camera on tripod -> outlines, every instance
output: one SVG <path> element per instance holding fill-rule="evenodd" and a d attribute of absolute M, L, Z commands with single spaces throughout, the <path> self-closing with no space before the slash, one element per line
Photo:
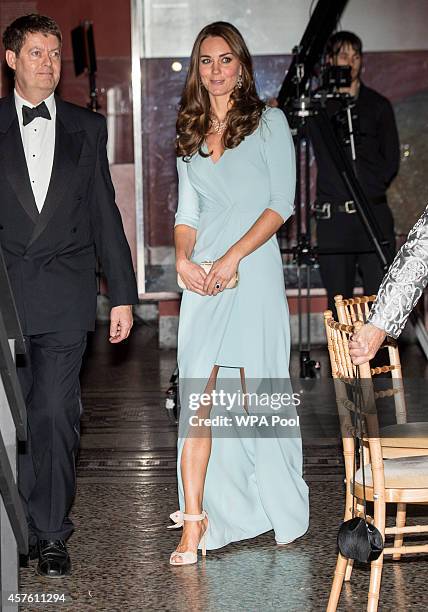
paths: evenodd
<path fill-rule="evenodd" d="M 330 119 L 333 127 L 340 142 L 346 146 L 351 145 L 352 160 L 355 160 L 355 145 L 358 138 L 358 117 L 355 111 L 355 100 L 350 93 L 342 90 L 351 88 L 352 78 L 351 74 L 352 70 L 351 66 L 333 65 L 326 63 L 322 63 L 318 81 L 320 85 L 312 97 L 312 103 L 313 115 L 317 114 L 318 104 L 325 108 L 327 100 L 335 100 L 335 106 L 330 108 Z"/>
<path fill-rule="evenodd" d="M 327 64 L 322 67 L 321 76 L 321 89 L 326 91 L 329 93 L 335 93 L 342 88 L 350 88 L 352 80 L 351 75 L 351 66 L 340 66 Z"/>

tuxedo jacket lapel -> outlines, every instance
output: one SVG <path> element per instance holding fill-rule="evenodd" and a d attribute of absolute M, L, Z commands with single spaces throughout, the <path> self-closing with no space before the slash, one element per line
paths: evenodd
<path fill-rule="evenodd" d="M 66 110 L 60 99 L 56 96 L 56 131 L 54 157 L 51 177 L 48 190 L 44 204 L 36 223 L 34 230 L 27 248 L 40 236 L 48 224 L 58 206 L 60 206 L 65 193 L 70 187 L 74 173 L 76 172 L 84 140 L 84 131 L 72 121 L 68 117 Z"/>
<path fill-rule="evenodd" d="M 7 179 L 15 193 L 19 202 L 34 223 L 38 222 L 39 214 L 31 186 L 25 157 L 15 105 L 14 97 L 12 94 L 3 108 L 0 117 L 0 165 L 3 166 L 4 172 Z"/>

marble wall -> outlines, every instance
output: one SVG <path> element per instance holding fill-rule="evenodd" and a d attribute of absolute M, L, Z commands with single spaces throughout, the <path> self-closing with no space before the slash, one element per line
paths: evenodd
<path fill-rule="evenodd" d="M 402 162 L 399 176 L 390 191 L 390 202 L 394 212 L 398 233 L 406 233 L 428 200 L 428 186 L 424 179 L 424 168 L 428 160 L 427 142 L 425 137 L 428 120 L 428 51 L 407 51 L 403 52 L 379 52 L 366 54 L 363 81 L 386 96 L 394 103 L 402 148 Z M 143 148 L 145 183 L 146 238 L 149 247 L 163 247 L 171 245 L 173 219 L 176 206 L 176 180 L 174 148 L 176 110 L 188 65 L 187 59 L 180 59 L 184 70 L 175 73 L 170 66 L 178 58 L 142 59 L 143 91 Z M 257 82 L 260 94 L 264 98 L 275 96 L 281 84 L 290 60 L 289 56 L 256 56 L 254 60 Z"/>
<path fill-rule="evenodd" d="M 64 33 L 63 72 L 59 92 L 64 98 L 81 105 L 88 103 L 88 83 L 86 75 L 75 78 L 70 41 L 70 30 L 83 19 L 93 20 L 98 63 L 97 83 L 99 91 L 100 112 L 107 115 L 109 124 L 109 159 L 116 164 L 133 164 L 132 92 L 131 83 L 130 4 L 127 0 L 98 2 L 94 0 L 76 0 L 63 4 L 48 0 L 26 0 L 14 1 L 0 0 L 0 21 L 2 26 L 20 14 L 34 10 L 50 15 L 58 21 Z M 176 200 L 176 180 L 174 150 L 176 108 L 184 81 L 188 60 L 171 56 L 141 59 L 143 86 L 142 126 L 145 185 L 145 227 L 148 250 L 156 261 L 156 253 L 170 250 L 172 243 L 172 229 Z M 403 159 L 400 174 L 391 188 L 390 199 L 400 234 L 406 232 L 428 198 L 428 188 L 424 179 L 424 166 L 427 154 L 424 136 L 428 122 L 428 51 L 400 51 L 369 51 L 365 56 L 364 81 L 391 99 L 395 108 L 403 151 Z M 254 59 L 259 90 L 262 97 L 269 98 L 277 93 L 290 60 L 288 55 L 256 55 Z M 409 17 L 419 14 L 427 5 L 416 0 L 409 0 Z M 6 75 L 3 62 L 2 95 L 8 93 L 13 85 Z M 349 11 L 355 12 L 351 2 L 344 17 L 345 21 L 355 19 Z M 173 61 L 180 61 L 184 68 L 176 73 L 171 68 Z M 128 213 L 135 207 L 132 192 L 125 190 L 133 200 L 126 203 Z M 377 48 L 386 48 L 381 39 Z M 364 40 L 366 32 L 360 30 Z M 297 42 L 301 30 L 295 36 Z M 367 47 L 373 49 L 373 41 Z"/>
<path fill-rule="evenodd" d="M 334 4 L 328 0 L 267 0 L 241 0 L 234 2 L 227 0 L 218 0 L 214 3 L 210 0 L 170 0 L 166 3 L 155 0 L 134 0 L 141 11 L 142 45 L 144 57 L 155 58 L 187 55 L 197 34 L 206 24 L 220 19 L 234 24 L 243 34 L 252 55 L 274 54 L 279 55 L 288 54 L 299 41 L 308 24 L 310 16 L 320 7 L 324 14 Z M 393 0 L 341 0 L 344 8 L 338 28 L 363 33 L 365 51 L 377 51 L 427 49 L 426 23 L 428 19 L 428 3 L 424 0 Z M 336 7 L 341 3 L 335 1 Z"/>

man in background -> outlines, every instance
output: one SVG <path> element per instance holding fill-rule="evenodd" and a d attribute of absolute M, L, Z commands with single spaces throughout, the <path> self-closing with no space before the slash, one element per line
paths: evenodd
<path fill-rule="evenodd" d="M 356 206 L 348 189 L 332 160 L 327 146 L 321 137 L 316 116 L 309 119 L 309 133 L 317 163 L 317 177 L 315 210 L 321 279 L 328 293 L 328 308 L 335 312 L 334 296 L 340 294 L 347 298 L 353 295 L 357 267 L 362 278 L 364 293 L 370 295 L 377 292 L 384 272 L 357 211 Z M 334 66 L 351 66 L 351 84 L 349 88 L 340 89 L 340 93 L 349 93 L 353 107 L 356 156 L 354 167 L 356 175 L 365 194 L 384 239 L 388 242 L 391 253 L 395 253 L 395 242 L 393 216 L 387 202 L 386 191 L 398 171 L 400 151 L 397 129 L 392 106 L 386 98 L 364 84 L 361 79 L 363 57 L 361 39 L 353 33 L 341 30 L 330 37 L 326 49 L 327 61 Z M 326 106 L 327 112 L 350 159 L 352 155 L 348 135 L 348 128 L 342 102 L 335 98 L 327 100 Z"/>

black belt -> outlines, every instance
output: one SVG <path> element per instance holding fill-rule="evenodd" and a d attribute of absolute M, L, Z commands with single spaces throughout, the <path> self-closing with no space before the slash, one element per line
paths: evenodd
<path fill-rule="evenodd" d="M 357 210 L 354 200 L 352 200 L 337 202 L 333 201 L 327 202 L 314 202 L 313 208 L 317 219 L 330 219 L 333 212 L 339 212 L 349 214 L 355 214 Z M 375 198 L 371 198 L 368 200 L 371 205 L 375 205 L 386 204 L 387 202 L 386 196 L 380 196 Z"/>

